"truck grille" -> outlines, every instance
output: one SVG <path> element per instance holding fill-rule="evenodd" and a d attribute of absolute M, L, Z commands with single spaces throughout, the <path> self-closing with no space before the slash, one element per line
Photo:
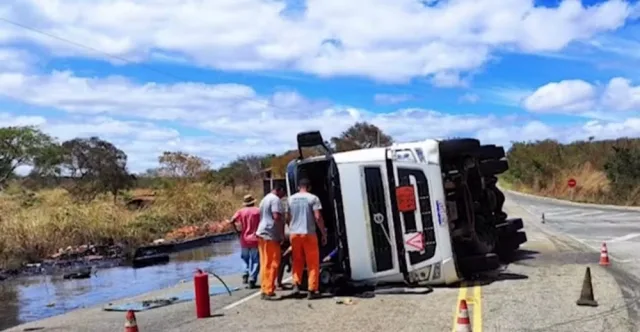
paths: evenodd
<path fill-rule="evenodd" d="M 393 250 L 388 237 L 390 233 L 384 188 L 382 178 L 381 169 L 378 167 L 365 167 L 364 172 L 369 214 L 370 227 L 372 235 L 374 258 L 374 268 L 375 272 L 382 272 L 393 268 Z M 380 214 L 385 220 L 380 224 L 375 222 L 377 215 L 380 219 Z"/>
<path fill-rule="evenodd" d="M 399 186 L 407 185 L 411 185 L 410 181 L 410 177 L 414 177 L 416 181 L 418 200 L 422 220 L 423 230 L 417 229 L 417 224 L 414 212 L 405 212 L 401 213 L 405 224 L 405 233 L 419 232 L 423 232 L 425 241 L 425 250 L 421 252 L 409 252 L 409 258 L 412 265 L 416 264 L 431 258 L 435 255 L 436 242 L 435 233 L 430 200 L 428 182 L 426 177 L 421 170 L 404 168 L 398 167 Z"/>

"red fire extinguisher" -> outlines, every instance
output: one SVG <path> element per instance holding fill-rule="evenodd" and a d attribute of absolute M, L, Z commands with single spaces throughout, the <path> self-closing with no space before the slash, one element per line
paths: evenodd
<path fill-rule="evenodd" d="M 205 318 L 210 317 L 210 298 L 209 291 L 208 274 L 204 272 L 200 269 L 198 269 L 194 277 L 195 302 L 197 318 Z"/>

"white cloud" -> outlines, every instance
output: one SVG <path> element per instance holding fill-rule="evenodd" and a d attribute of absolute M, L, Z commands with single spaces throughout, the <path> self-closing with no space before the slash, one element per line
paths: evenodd
<path fill-rule="evenodd" d="M 386 114 L 374 114 L 359 110 L 349 109 L 337 112 L 327 111 L 323 119 L 316 118 L 316 125 L 310 125 L 304 121 L 294 121 L 287 123 L 281 123 L 283 134 L 267 135 L 260 139 L 230 137 L 213 133 L 196 135 L 187 130 L 181 130 L 144 121 L 127 121 L 104 117 L 97 118 L 84 116 L 61 120 L 57 119 L 37 119 L 29 121 L 19 116 L 0 113 L 0 123 L 29 124 L 37 125 L 46 132 L 63 140 L 78 137 L 98 136 L 111 142 L 128 154 L 129 167 L 133 171 L 140 172 L 157 166 L 157 157 L 164 151 L 173 151 L 180 150 L 195 154 L 212 161 L 215 166 L 219 166 L 241 155 L 251 153 L 279 153 L 295 147 L 295 135 L 297 131 L 319 129 L 325 137 L 337 134 L 353 123 L 353 118 L 361 118 L 372 122 L 400 141 L 418 140 L 427 138 L 460 136 L 480 138 L 485 144 L 500 144 L 508 148 L 512 141 L 525 141 L 550 138 L 566 142 L 595 136 L 597 140 L 625 136 L 636 137 L 640 136 L 640 118 L 632 118 L 617 122 L 607 121 L 591 121 L 561 126 L 548 124 L 538 121 L 516 123 L 504 118 L 444 114 L 439 112 L 416 109 L 408 109 Z M 257 125 L 250 122 L 246 128 L 252 128 Z M 328 125 L 320 124 L 317 120 L 325 121 Z"/>
<path fill-rule="evenodd" d="M 431 79 L 432 85 L 439 87 L 466 87 L 469 83 L 465 80 L 461 78 L 459 73 L 449 72 L 437 72 Z"/>
<path fill-rule="evenodd" d="M 640 86 L 634 86 L 628 78 L 614 77 L 604 86 L 595 85 L 581 80 L 567 80 L 549 83 L 541 87 L 524 99 L 522 104 L 525 109 L 533 112 L 566 113 L 580 114 L 596 118 L 606 118 L 611 111 L 640 111 Z"/>
<path fill-rule="evenodd" d="M 408 108 L 386 113 L 378 113 L 342 105 L 329 104 L 310 100 L 292 91 L 283 91 L 270 95 L 260 95 L 248 86 L 233 84 L 216 85 L 187 83 L 165 84 L 137 84 L 122 77 L 94 78 L 79 77 L 70 72 L 54 72 L 50 75 L 0 74 L 0 88 L 14 100 L 27 105 L 66 111 L 68 116 L 50 115 L 45 111 L 41 116 L 24 116 L 17 112 L 0 114 L 0 126 L 19 125 L 36 125 L 61 140 L 77 137 L 98 136 L 112 142 L 129 155 L 130 169 L 140 171 L 156 166 L 158 155 L 167 150 L 181 150 L 199 155 L 210 160 L 217 166 L 247 153 L 278 153 L 295 147 L 295 134 L 307 130 L 320 130 L 326 138 L 337 135 L 356 121 L 369 121 L 400 141 L 416 140 L 432 137 L 475 136 L 488 143 L 510 145 L 511 141 L 555 138 L 566 141 L 594 136 L 599 139 L 617 137 L 621 135 L 640 136 L 640 118 L 632 118 L 621 121 L 590 121 L 569 126 L 552 125 L 538 121 L 524 121 L 515 117 L 499 117 L 491 115 L 453 114 L 418 108 Z M 635 91 L 625 80 L 615 79 L 606 87 L 615 91 Z"/>
<path fill-rule="evenodd" d="M 46 123 L 46 118 L 39 116 L 15 116 L 9 113 L 0 113 L 0 127 L 26 126 L 38 126 Z"/>
<path fill-rule="evenodd" d="M 469 103 L 473 104 L 477 103 L 480 99 L 479 95 L 478 95 L 474 93 L 467 93 L 463 95 L 459 98 L 460 103 L 461 102 Z"/>
<path fill-rule="evenodd" d="M 571 112 L 582 112 L 592 110 L 595 104 L 594 99 L 596 94 L 596 90 L 594 86 L 581 80 L 565 80 L 557 83 L 549 83 L 539 88 L 531 95 L 524 100 L 523 105 L 527 110 L 538 112 L 558 112 L 562 111 Z"/>
<path fill-rule="evenodd" d="M 491 125 L 495 117 L 468 114 L 454 115 L 425 109 L 411 108 L 388 113 L 375 113 L 368 110 L 310 100 L 292 91 L 280 91 L 270 95 L 260 95 L 249 86 L 234 84 L 177 83 L 173 84 L 147 83 L 135 83 L 123 77 L 89 78 L 77 76 L 70 72 L 53 72 L 49 75 L 0 73 L 0 91 L 13 101 L 45 109 L 40 117 L 0 116 L 0 124 L 35 124 L 63 141 L 77 136 L 85 137 L 97 135 L 114 143 L 128 153 L 136 171 L 155 164 L 157 155 L 164 150 L 184 150 L 202 155 L 218 165 L 248 153 L 277 153 L 295 147 L 295 136 L 299 131 L 320 130 L 328 138 L 339 134 L 356 121 L 369 121 L 400 140 L 421 139 L 425 137 L 446 137 L 474 131 Z M 64 111 L 69 115 L 63 120 L 47 115 L 48 108 Z"/>
<path fill-rule="evenodd" d="M 37 61 L 34 56 L 27 52 L 19 49 L 11 48 L 0 48 L 0 71 L 18 71 L 25 72 L 30 70 L 34 63 Z"/>
<path fill-rule="evenodd" d="M 640 137 L 640 116 L 619 121 L 612 121 L 592 120 L 565 125 L 552 125 L 544 123 L 540 121 L 531 121 L 523 124 L 515 125 L 507 125 L 499 127 L 484 128 L 478 131 L 475 136 L 481 140 L 495 144 L 503 145 L 507 148 L 515 141 L 532 141 L 544 139 L 554 139 L 563 142 L 570 142 L 578 140 L 585 140 L 593 136 L 596 140 L 613 139 L 621 137 Z"/>
<path fill-rule="evenodd" d="M 413 99 L 414 97 L 412 95 L 408 94 L 377 94 L 374 96 L 374 100 L 377 104 L 384 105 L 391 105 L 400 103 L 408 101 Z"/>
<path fill-rule="evenodd" d="M 577 0 L 564 0 L 557 8 L 535 7 L 530 0 L 443 1 L 428 7 L 415 0 L 384 1 L 380 0 L 307 0 L 305 13 L 283 16 L 287 1 L 235 0 L 186 1 L 182 0 L 96 0 L 92 1 L 68 0 L 47 1 L 33 0 L 12 0 L 0 4 L 2 16 L 34 28 L 119 56 L 124 56 L 139 61 L 152 58 L 175 59 L 213 68 L 251 70 L 288 68 L 322 76 L 357 75 L 389 82 L 404 82 L 414 77 L 434 77 L 436 83 L 451 83 L 451 73 L 467 72 L 483 65 L 495 50 L 508 48 L 528 52 L 558 51 L 573 41 L 586 40 L 595 35 L 620 28 L 632 11 L 629 3 L 621 0 L 611 0 L 586 8 Z M 0 26 L 0 42 L 31 41 L 47 47 L 56 55 L 75 55 L 104 58 L 100 55 L 3 22 Z"/>
<path fill-rule="evenodd" d="M 621 111 L 636 110 L 640 110 L 640 86 L 633 86 L 630 80 L 623 78 L 617 77 L 610 80 L 603 93 L 602 98 L 602 102 L 603 106 L 612 110 Z"/>

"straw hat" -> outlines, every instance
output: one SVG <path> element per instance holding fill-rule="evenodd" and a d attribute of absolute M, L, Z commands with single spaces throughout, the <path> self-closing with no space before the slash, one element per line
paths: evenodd
<path fill-rule="evenodd" d="M 243 204 L 244 206 L 248 206 L 256 203 L 256 201 L 254 197 L 250 194 L 248 194 L 244 196 L 243 200 Z"/>

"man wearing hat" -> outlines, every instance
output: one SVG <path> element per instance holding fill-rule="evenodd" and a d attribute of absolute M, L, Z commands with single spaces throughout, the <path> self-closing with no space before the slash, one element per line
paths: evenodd
<path fill-rule="evenodd" d="M 229 222 L 234 225 L 239 224 L 240 228 L 239 232 L 241 248 L 241 257 L 246 266 L 243 276 L 243 283 L 248 283 L 250 288 L 255 288 L 260 267 L 260 260 L 258 248 L 258 239 L 256 233 L 260 220 L 260 209 L 255 206 L 256 201 L 251 194 L 243 196 L 243 207 L 235 213 Z"/>

